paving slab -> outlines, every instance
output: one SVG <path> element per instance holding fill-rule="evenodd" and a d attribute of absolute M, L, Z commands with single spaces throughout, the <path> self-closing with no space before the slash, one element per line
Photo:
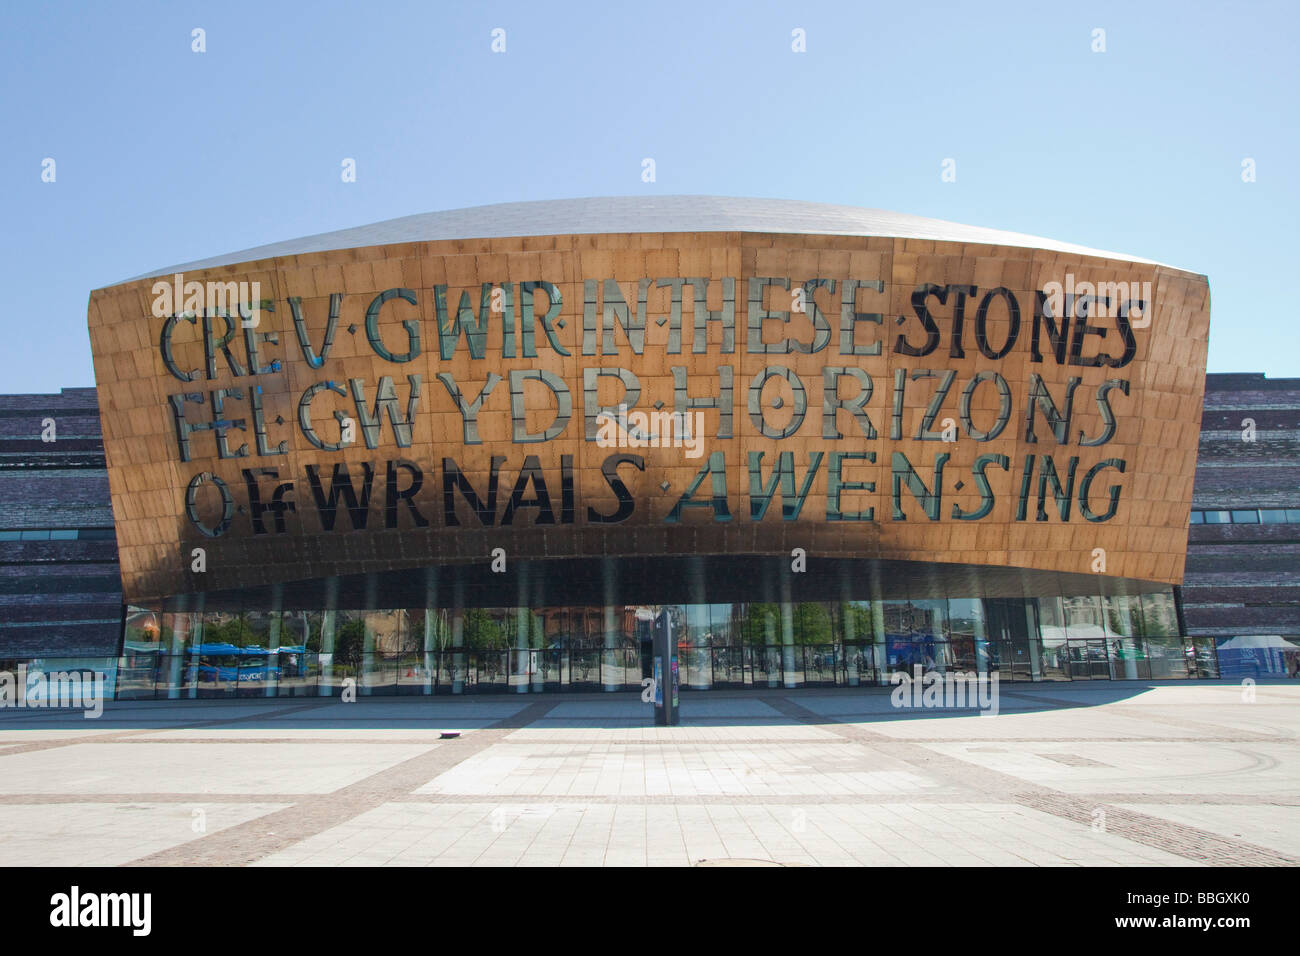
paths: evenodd
<path fill-rule="evenodd" d="M 529 694 L 461 699 L 434 697 L 110 702 L 98 721 L 72 713 L 0 711 L 0 859 L 11 865 L 92 865 L 855 866 L 1300 865 L 1300 685 L 1201 682 L 1002 685 L 997 717 L 966 710 L 897 710 L 887 688 L 683 693 L 682 725 L 656 728 L 638 694 Z"/>

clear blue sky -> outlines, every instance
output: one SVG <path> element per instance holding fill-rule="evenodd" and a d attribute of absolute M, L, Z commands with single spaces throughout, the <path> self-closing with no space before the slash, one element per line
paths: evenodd
<path fill-rule="evenodd" d="M 875 207 L 1039 235 L 1146 257 L 1209 275 L 1212 293 L 1210 369 L 1300 376 L 1294 278 L 1300 203 L 1296 3 L 927 3 L 923 2 L 645 3 L 282 3 L 256 2 L 69 4 L 6 3 L 0 16 L 1 127 L 0 392 L 49 391 L 94 381 L 85 322 L 89 291 L 156 268 L 255 245 L 425 211 L 492 202 L 599 195 L 698 193 L 804 199 Z M 340 182 L 342 158 L 357 159 L 358 182 Z M 657 183 L 641 182 L 641 158 L 657 160 Z M 194 27 L 206 29 L 207 53 L 190 52 Z M 957 182 L 941 183 L 940 163 L 957 159 Z M 506 54 L 492 54 L 490 32 L 506 29 Z M 790 51 L 794 28 L 806 30 L 807 53 Z M 1242 183 L 1241 161 L 1256 160 L 1257 182 Z M 56 159 L 56 183 L 40 181 L 45 157 Z M 1105 29 L 1106 53 L 1090 51 L 1096 27 Z"/>

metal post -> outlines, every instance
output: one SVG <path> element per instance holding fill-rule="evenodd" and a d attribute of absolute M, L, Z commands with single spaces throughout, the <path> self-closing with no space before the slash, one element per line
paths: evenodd
<path fill-rule="evenodd" d="M 678 699 L 678 659 L 676 643 L 668 609 L 662 609 L 655 620 L 653 641 L 654 713 L 656 726 L 672 726 L 679 724 Z"/>
<path fill-rule="evenodd" d="M 603 691 L 608 692 L 618 691 L 627 680 L 625 659 L 620 660 L 620 636 L 615 604 L 617 594 L 616 569 L 612 559 L 606 557 L 602 562 L 602 622 L 603 638 L 600 665 L 600 669 Z M 616 670 L 622 679 L 616 679 Z"/>

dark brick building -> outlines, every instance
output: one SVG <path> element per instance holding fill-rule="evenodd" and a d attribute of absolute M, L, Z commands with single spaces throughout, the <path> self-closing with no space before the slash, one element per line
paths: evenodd
<path fill-rule="evenodd" d="M 122 600 L 119 569 L 95 388 L 69 388 L 56 395 L 0 395 L 0 662 L 38 658 L 43 660 L 114 657 L 119 653 L 122 629 Z"/>
<path fill-rule="evenodd" d="M 1300 378 L 1268 379 L 1263 374 L 1211 374 L 1207 376 L 1185 579 L 1181 592 L 1185 634 L 1216 637 L 1223 677 L 1240 677 L 1292 671 L 1300 645 Z"/>

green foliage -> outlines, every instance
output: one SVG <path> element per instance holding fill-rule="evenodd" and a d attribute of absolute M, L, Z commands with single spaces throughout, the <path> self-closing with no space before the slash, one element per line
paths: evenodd
<path fill-rule="evenodd" d="M 229 620 L 220 622 L 209 621 L 205 623 L 202 637 L 203 643 L 208 644 L 226 643 L 239 647 L 254 643 L 253 632 L 240 614 Z"/>
<path fill-rule="evenodd" d="M 354 672 L 358 671 L 363 661 L 365 638 L 365 623 L 363 619 L 355 619 L 344 622 L 338 626 L 335 635 L 334 662 L 336 666 Z"/>
<path fill-rule="evenodd" d="M 841 605 L 840 610 L 842 623 L 841 632 L 847 641 L 847 635 L 852 634 L 854 643 L 871 643 L 874 639 L 874 631 L 871 608 L 858 603 L 847 602 Z"/>
<path fill-rule="evenodd" d="M 831 618 L 824 604 L 813 602 L 805 602 L 794 606 L 794 641 L 799 644 L 828 644 L 834 641 Z"/>
<path fill-rule="evenodd" d="M 484 650 L 503 649 L 509 646 L 505 631 L 501 624 L 490 611 L 483 609 L 469 609 L 464 612 L 463 627 L 465 647 L 476 650 Z"/>
<path fill-rule="evenodd" d="M 780 605 L 773 603 L 753 603 L 746 606 L 741 632 L 743 641 L 751 645 L 780 644 L 781 638 Z"/>

